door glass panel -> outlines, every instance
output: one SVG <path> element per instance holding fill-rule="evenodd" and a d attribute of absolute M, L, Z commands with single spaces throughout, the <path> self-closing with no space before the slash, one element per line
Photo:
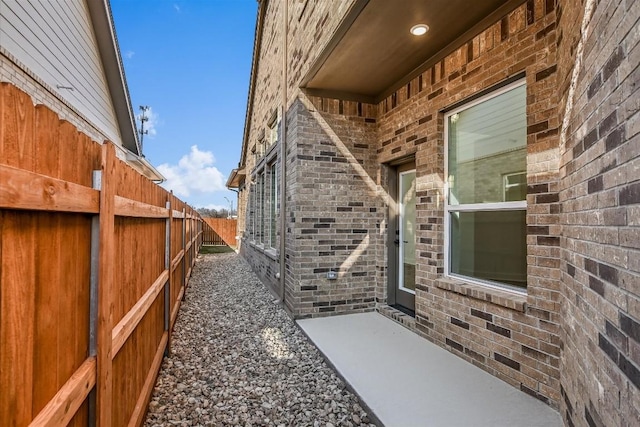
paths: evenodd
<path fill-rule="evenodd" d="M 400 200 L 400 211 L 399 238 L 400 250 L 399 287 L 404 290 L 415 291 L 416 241 L 416 205 L 415 170 L 406 172 L 400 174 L 400 186 L 399 190 Z"/>

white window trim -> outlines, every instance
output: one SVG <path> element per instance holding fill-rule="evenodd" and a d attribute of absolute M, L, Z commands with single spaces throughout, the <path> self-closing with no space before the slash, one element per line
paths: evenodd
<path fill-rule="evenodd" d="M 510 177 L 524 175 L 525 177 L 525 184 L 526 182 L 526 170 L 525 172 L 521 172 L 509 173 L 503 175 L 503 200 L 506 200 L 507 190 L 510 188 L 519 186 L 521 184 L 507 184 L 508 178 Z"/>
<path fill-rule="evenodd" d="M 265 192 L 266 170 L 263 168 L 259 173 L 258 171 L 259 176 L 260 198 L 259 205 L 260 213 L 259 211 L 260 221 L 260 240 L 259 242 L 264 249 L 265 243 L 265 234 L 266 226 L 264 218 L 265 216 Z"/>
<path fill-rule="evenodd" d="M 275 242 L 271 242 L 271 230 L 273 223 L 271 219 L 272 213 L 270 204 L 274 204 L 275 214 L 274 213 L 276 231 L 277 229 L 277 217 L 279 213 L 278 199 L 279 191 L 279 173 L 277 168 L 278 158 L 274 150 L 274 154 L 268 158 L 263 158 L 261 162 L 254 170 L 252 174 L 252 180 L 250 188 L 254 188 L 253 194 L 250 189 L 249 196 L 251 205 L 253 209 L 252 221 L 249 225 L 250 235 L 251 237 L 250 242 L 256 247 L 260 249 L 277 251 L 277 234 Z M 276 177 L 275 188 L 275 198 L 272 198 L 271 177 L 273 171 Z"/>
<path fill-rule="evenodd" d="M 277 227 L 278 205 L 278 178 L 277 161 L 274 161 L 267 166 L 270 178 L 269 183 L 270 207 L 268 215 L 269 227 L 269 247 L 274 250 L 276 250 L 277 240 Z M 275 241 L 271 241 L 272 236 Z M 275 185 L 271 185 L 275 182 Z"/>
<path fill-rule="evenodd" d="M 256 232 L 255 228 L 256 220 L 256 199 L 257 185 L 254 176 L 249 188 L 250 207 L 249 216 L 251 217 L 250 230 L 250 240 L 254 245 L 256 242 Z"/>
<path fill-rule="evenodd" d="M 520 295 L 527 295 L 527 289 L 518 288 L 509 285 L 451 273 L 450 268 L 450 213 L 455 212 L 484 211 L 491 210 L 495 211 L 502 210 L 526 210 L 527 205 L 526 201 L 507 202 L 480 204 L 482 203 L 453 205 L 456 207 L 451 209 L 449 204 L 448 163 L 448 151 L 449 117 L 453 115 L 501 95 L 511 90 L 521 86 L 526 85 L 526 78 L 517 81 L 504 86 L 483 96 L 462 105 L 445 113 L 444 118 L 444 186 L 443 184 L 444 200 L 444 276 L 448 278 L 509 292 Z"/>

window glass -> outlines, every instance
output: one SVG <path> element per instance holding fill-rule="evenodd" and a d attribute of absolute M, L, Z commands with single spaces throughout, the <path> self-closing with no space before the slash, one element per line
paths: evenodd
<path fill-rule="evenodd" d="M 526 249 L 526 87 L 521 83 L 516 83 L 477 103 L 446 115 L 447 135 L 447 165 L 448 189 L 446 211 L 448 240 L 447 261 L 449 274 L 467 277 L 480 282 L 498 284 L 509 287 L 526 288 L 527 280 Z"/>
<path fill-rule="evenodd" d="M 277 168 L 274 162 L 270 167 L 271 184 L 270 193 L 271 198 L 270 199 L 270 246 L 276 248 L 276 223 L 277 209 L 276 211 L 278 193 L 277 188 L 278 184 L 277 179 Z"/>
<path fill-rule="evenodd" d="M 526 287 L 527 272 L 526 259 L 526 212 L 522 210 L 506 210 L 502 211 L 486 211 L 454 212 L 450 213 L 450 239 L 451 273 L 519 287 Z"/>
<path fill-rule="evenodd" d="M 515 201 L 526 200 L 527 183 L 526 182 L 526 173 L 522 172 L 517 173 L 513 173 L 507 174 L 503 176 L 503 184 L 504 201 Z"/>
<path fill-rule="evenodd" d="M 415 222 L 416 216 L 416 175 L 415 170 L 407 172 L 400 173 L 400 214 L 401 218 L 400 231 L 401 249 L 402 287 L 415 292 L 416 241 L 416 226 Z"/>
<path fill-rule="evenodd" d="M 525 86 L 519 86 L 507 92 L 464 110 L 448 116 L 449 205 L 502 202 L 504 197 L 503 189 L 504 185 L 503 176 L 507 174 L 524 173 L 526 169 L 526 95 Z M 510 197 L 521 197 L 514 200 L 525 200 L 526 192 L 511 192 Z"/>
<path fill-rule="evenodd" d="M 271 123 L 269 124 L 268 145 L 271 146 L 277 142 L 279 138 L 280 118 L 278 112 L 278 115 L 275 120 Z"/>
<path fill-rule="evenodd" d="M 270 137 L 269 142 L 270 140 L 270 145 L 272 145 L 277 142 L 278 138 L 278 122 L 277 121 L 273 123 L 270 129 Z"/>
<path fill-rule="evenodd" d="M 259 236 L 258 243 L 264 243 L 265 233 L 265 183 L 264 170 L 259 176 L 259 198 L 258 202 L 259 218 Z"/>
<path fill-rule="evenodd" d="M 249 211 L 249 215 L 248 215 L 250 223 L 249 224 L 249 231 L 251 240 L 254 241 L 256 240 L 256 231 L 255 227 L 256 221 L 256 199 L 257 187 L 255 182 L 250 184 L 250 192 L 249 196 L 250 198 Z"/>

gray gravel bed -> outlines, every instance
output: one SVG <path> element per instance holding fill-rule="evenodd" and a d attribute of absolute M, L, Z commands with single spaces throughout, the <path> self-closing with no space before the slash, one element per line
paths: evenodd
<path fill-rule="evenodd" d="M 370 420 L 354 395 L 346 389 L 345 384 L 324 361 L 317 350 L 276 302 L 273 296 L 251 271 L 246 262 L 238 254 L 201 255 L 193 273 L 174 331 L 170 356 L 164 360 L 149 406 L 145 426 L 188 426 L 221 425 L 258 426 L 344 426 L 369 425 Z"/>

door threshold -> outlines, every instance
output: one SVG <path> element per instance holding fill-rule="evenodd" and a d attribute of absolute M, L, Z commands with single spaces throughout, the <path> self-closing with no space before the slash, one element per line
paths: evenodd
<path fill-rule="evenodd" d="M 412 317 L 415 318 L 415 311 L 405 307 L 398 304 L 392 304 L 394 305 L 390 305 L 390 307 L 402 312 L 407 315 Z"/>

